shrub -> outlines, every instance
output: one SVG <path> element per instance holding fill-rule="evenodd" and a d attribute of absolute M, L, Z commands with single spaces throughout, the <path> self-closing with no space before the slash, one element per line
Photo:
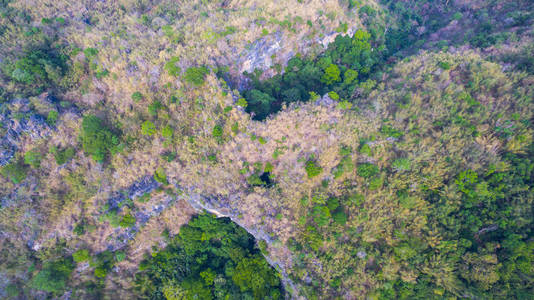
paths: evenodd
<path fill-rule="evenodd" d="M 392 165 L 395 170 L 402 171 L 407 171 L 411 169 L 411 162 L 409 159 L 405 158 L 398 158 L 400 159 L 396 159 L 392 164 Z"/>
<path fill-rule="evenodd" d="M 169 75 L 174 76 L 176 77 L 180 75 L 181 71 L 181 68 L 177 65 L 180 60 L 179 57 L 173 57 L 165 64 L 164 68 L 168 73 Z"/>
<path fill-rule="evenodd" d="M 73 258 L 76 263 L 82 262 L 89 261 L 90 257 L 89 251 L 85 249 L 81 249 L 73 253 Z"/>
<path fill-rule="evenodd" d="M 65 163 L 74 157 L 75 153 L 75 149 L 71 147 L 66 148 L 61 150 L 54 146 L 52 146 L 49 151 L 49 152 L 53 154 L 56 162 L 59 166 Z"/>
<path fill-rule="evenodd" d="M 169 139 L 171 139 L 173 135 L 174 131 L 172 127 L 169 125 L 167 125 L 161 129 L 161 133 L 162 137 Z"/>
<path fill-rule="evenodd" d="M 166 185 L 168 184 L 167 177 L 163 168 L 162 167 L 158 167 L 155 172 L 154 177 L 155 180 L 160 183 Z"/>
<path fill-rule="evenodd" d="M 25 164 L 27 164 L 36 169 L 40 167 L 41 159 L 42 161 L 42 156 L 38 149 L 34 149 L 26 152 L 24 156 L 24 160 Z"/>
<path fill-rule="evenodd" d="M 188 68 L 185 72 L 184 78 L 187 83 L 193 84 L 197 86 L 204 84 L 205 78 L 206 76 L 209 72 L 208 68 L 204 66 L 200 66 L 202 67 L 192 67 Z"/>
<path fill-rule="evenodd" d="M 236 105 L 237 105 L 241 107 L 246 108 L 248 105 L 248 103 L 246 99 L 241 97 L 237 100 Z"/>
<path fill-rule="evenodd" d="M 135 92 L 131 95 L 132 100 L 136 102 L 142 101 L 143 97 L 142 93 L 141 93 L 137 91 Z"/>
<path fill-rule="evenodd" d="M 100 278 L 105 278 L 107 276 L 107 272 L 108 272 L 104 267 L 100 266 L 96 268 L 95 267 L 94 273 L 95 277 Z"/>
<path fill-rule="evenodd" d="M 134 225 L 135 225 L 136 220 L 135 217 L 128 213 L 129 214 L 124 215 L 120 221 L 119 224 L 120 227 L 125 228 L 131 227 Z"/>
<path fill-rule="evenodd" d="M 364 163 L 357 166 L 357 174 L 361 177 L 365 178 L 369 178 L 375 175 L 379 172 L 379 170 L 378 166 L 375 165 L 370 163 Z"/>
<path fill-rule="evenodd" d="M 85 227 L 83 223 L 81 222 L 77 224 L 76 225 L 73 230 L 73 234 L 74 233 L 79 236 L 80 236 L 84 235 L 86 231 L 85 232 Z"/>
<path fill-rule="evenodd" d="M 317 176 L 321 174 L 323 170 L 321 166 L 319 166 L 315 160 L 311 160 L 311 159 L 307 161 L 305 165 L 305 168 L 308 178 L 312 178 Z"/>
<path fill-rule="evenodd" d="M 327 206 L 315 206 L 313 209 L 312 216 L 314 221 L 317 225 L 319 227 L 323 227 L 329 224 L 331 219 L 331 213 Z"/>
<path fill-rule="evenodd" d="M 159 101 L 155 101 L 149 105 L 148 108 L 148 112 L 151 116 L 155 116 L 157 115 L 159 110 L 163 108 L 163 106 L 161 102 Z"/>
<path fill-rule="evenodd" d="M 110 129 L 106 127 L 101 119 L 93 115 L 88 115 L 83 118 L 82 125 L 82 129 L 79 137 L 82 143 L 83 150 L 92 157 L 95 161 L 100 162 L 104 161 L 106 157 L 112 153 L 113 148 L 119 145 L 118 137 L 113 134 Z"/>
<path fill-rule="evenodd" d="M 151 136 L 156 133 L 156 129 L 155 124 L 148 120 L 141 124 L 141 131 L 143 135 L 146 135 Z"/>
<path fill-rule="evenodd" d="M 58 111 L 54 110 L 52 110 L 48 113 L 46 121 L 50 126 L 55 126 L 57 122 L 59 115 Z"/>
<path fill-rule="evenodd" d="M 331 99 L 336 101 L 340 99 L 339 95 L 336 92 L 332 91 L 328 93 L 328 95 Z"/>
<path fill-rule="evenodd" d="M 220 139 L 221 138 L 223 134 L 223 130 L 222 126 L 219 125 L 215 125 L 213 128 L 212 132 L 212 136 L 218 139 Z"/>
<path fill-rule="evenodd" d="M 58 260 L 45 262 L 42 269 L 37 275 L 33 277 L 30 283 L 30 286 L 35 289 L 49 292 L 59 296 L 65 289 L 67 281 L 75 267 L 71 258 L 63 258 Z"/>
<path fill-rule="evenodd" d="M 125 253 L 121 251 L 117 251 L 115 254 L 115 259 L 117 262 L 121 262 L 122 261 L 126 258 L 126 254 Z"/>
<path fill-rule="evenodd" d="M 341 80 L 340 75 L 341 73 L 338 66 L 334 64 L 330 64 L 325 70 L 325 72 L 321 79 L 321 81 L 327 85 L 331 85 L 332 84 L 340 81 Z"/>
<path fill-rule="evenodd" d="M 26 178 L 28 170 L 27 166 L 23 164 L 22 160 L 18 160 L 2 167 L 1 171 L 2 175 L 10 180 L 14 183 L 17 184 L 21 182 Z"/>
<path fill-rule="evenodd" d="M 336 223 L 343 226 L 344 225 L 346 224 L 347 220 L 347 216 L 343 209 L 338 209 L 340 210 L 336 210 L 332 215 L 333 218 Z"/>
<path fill-rule="evenodd" d="M 366 143 L 362 145 L 359 150 L 360 153 L 365 154 L 368 156 L 372 156 L 372 152 L 371 147 L 367 144 Z"/>

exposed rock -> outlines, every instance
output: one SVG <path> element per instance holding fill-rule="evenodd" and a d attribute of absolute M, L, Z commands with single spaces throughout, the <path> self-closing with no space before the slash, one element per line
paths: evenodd
<path fill-rule="evenodd" d="M 330 98 L 331 97 L 327 94 L 324 95 L 324 96 L 316 100 L 315 104 L 318 105 L 326 106 L 330 106 L 336 103 L 336 101 Z"/>
<path fill-rule="evenodd" d="M 119 207 L 122 202 L 127 199 L 134 199 L 142 196 L 146 193 L 151 192 L 160 186 L 160 183 L 154 180 L 153 176 L 146 176 L 132 184 L 131 186 L 124 190 L 118 191 L 114 193 L 107 201 L 110 209 Z"/>
<path fill-rule="evenodd" d="M 3 166 L 9 163 L 18 149 L 22 138 L 25 134 L 33 140 L 44 138 L 50 134 L 50 127 L 42 116 L 33 113 L 29 107 L 29 101 L 26 99 L 16 99 L 8 103 L 3 104 L 2 109 L 0 112 L 0 124 L 2 127 L 0 130 L 1 135 L 0 140 L 0 166 Z"/>

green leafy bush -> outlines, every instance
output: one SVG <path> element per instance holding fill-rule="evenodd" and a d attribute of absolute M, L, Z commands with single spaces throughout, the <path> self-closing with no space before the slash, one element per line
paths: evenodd
<path fill-rule="evenodd" d="M 370 163 L 362 163 L 364 164 L 359 164 L 357 168 L 357 174 L 360 176 L 364 178 L 370 178 L 377 174 L 378 174 L 379 170 L 378 166 L 375 165 Z"/>
<path fill-rule="evenodd" d="M 41 161 L 43 157 L 42 156 L 38 149 L 28 150 L 24 155 L 24 162 L 29 165 L 33 168 L 38 169 L 40 166 Z"/>
<path fill-rule="evenodd" d="M 165 185 L 168 184 L 167 177 L 163 168 L 162 167 L 158 167 L 155 172 L 154 177 L 155 180 L 160 183 Z"/>
<path fill-rule="evenodd" d="M 46 121 L 50 126 L 55 126 L 57 122 L 59 115 L 58 111 L 54 110 L 52 110 L 48 113 Z"/>
<path fill-rule="evenodd" d="M 312 178 L 317 176 L 321 174 L 323 170 L 321 166 L 314 160 L 311 160 L 311 159 L 305 162 L 305 168 L 308 178 Z"/>
<path fill-rule="evenodd" d="M 411 168 L 411 162 L 409 159 L 405 158 L 400 158 L 393 161 L 392 166 L 395 170 L 402 171 L 409 171 Z"/>
<path fill-rule="evenodd" d="M 53 146 L 49 149 L 49 152 L 53 154 L 55 160 L 58 165 L 62 165 L 74 157 L 75 153 L 75 149 L 71 147 L 68 147 L 64 149 L 58 149 L 57 147 Z"/>
<path fill-rule="evenodd" d="M 103 120 L 93 115 L 86 115 L 83 119 L 79 138 L 82 144 L 83 149 L 85 153 L 92 156 L 95 161 L 102 162 L 111 155 L 115 148 L 120 144 L 117 136 L 111 132 L 109 128 L 105 126 Z"/>
<path fill-rule="evenodd" d="M 69 278 L 72 271 L 74 270 L 75 266 L 71 258 L 64 258 L 59 260 L 49 261 L 45 262 L 41 270 L 37 275 L 32 278 L 30 282 L 30 286 L 35 289 L 45 291 L 53 294 L 58 296 L 62 294 L 66 287 Z"/>
<path fill-rule="evenodd" d="M 212 136 L 218 139 L 222 138 L 223 133 L 223 129 L 222 126 L 218 125 L 215 125 L 213 128 L 212 132 Z"/>
<path fill-rule="evenodd" d="M 141 93 L 137 91 L 133 93 L 132 92 L 131 98 L 134 102 L 138 102 L 142 100 L 144 98 L 142 93 Z"/>
<path fill-rule="evenodd" d="M 209 72 L 208 68 L 204 66 L 200 66 L 202 67 L 190 67 L 185 71 L 184 78 L 186 82 L 193 84 L 197 86 L 204 84 L 205 78 L 206 76 Z"/>
<path fill-rule="evenodd" d="M 129 214 L 124 215 L 120 221 L 119 224 L 120 227 L 125 228 L 131 227 L 134 225 L 135 225 L 136 220 L 135 217 L 128 213 Z"/>
<path fill-rule="evenodd" d="M 89 261 L 90 257 L 89 251 L 85 249 L 80 249 L 82 250 L 76 250 L 78 251 L 74 252 L 72 256 L 74 260 L 76 263 Z"/>
<path fill-rule="evenodd" d="M 10 180 L 14 183 L 17 184 L 21 182 L 26 178 L 28 170 L 28 168 L 20 159 L 16 161 L 2 167 L 1 171 L 2 175 Z"/>
<path fill-rule="evenodd" d="M 170 125 L 166 125 L 161 129 L 161 133 L 162 137 L 166 138 L 167 139 L 171 139 L 173 136 L 174 131 L 172 127 Z"/>
<path fill-rule="evenodd" d="M 151 136 L 156 133 L 156 126 L 151 121 L 147 120 L 148 121 L 143 122 L 141 126 L 141 131 L 143 135 L 146 135 Z"/>
<path fill-rule="evenodd" d="M 179 61 L 180 61 L 179 57 L 173 57 L 165 64 L 164 68 L 168 73 L 169 75 L 174 76 L 176 77 L 180 75 L 181 71 L 181 69 L 178 65 Z"/>

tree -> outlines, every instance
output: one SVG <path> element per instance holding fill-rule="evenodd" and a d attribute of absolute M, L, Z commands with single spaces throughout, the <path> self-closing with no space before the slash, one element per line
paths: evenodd
<path fill-rule="evenodd" d="M 137 291 L 145 297 L 152 298 L 160 298 L 164 296 L 171 299 L 278 299 L 281 295 L 281 284 L 275 270 L 271 268 L 255 246 L 254 238 L 243 229 L 232 222 L 227 218 L 219 218 L 206 214 L 202 214 L 192 218 L 188 224 L 183 226 L 177 236 L 171 239 L 165 248 L 155 252 L 151 257 L 141 263 L 139 271 L 136 275 L 136 283 Z"/>
<path fill-rule="evenodd" d="M 332 85 L 332 84 L 340 81 L 341 80 L 340 75 L 341 73 L 338 66 L 334 64 L 330 64 L 324 71 L 325 71 L 321 79 L 321 82 L 325 83 L 327 85 Z"/>
<path fill-rule="evenodd" d="M 209 72 L 208 68 L 204 66 L 200 66 L 202 67 L 192 67 L 188 68 L 185 72 L 184 78 L 186 82 L 199 86 L 203 84 L 206 76 Z"/>
<path fill-rule="evenodd" d="M 83 118 L 81 132 L 79 138 L 81 140 L 83 149 L 85 153 L 91 155 L 94 160 L 98 162 L 104 161 L 106 157 L 110 155 L 114 147 L 119 146 L 118 138 L 112 133 L 110 129 L 106 127 L 101 119 L 93 115 L 88 115 Z"/>
<path fill-rule="evenodd" d="M 33 277 L 30 283 L 31 287 L 40 290 L 46 291 L 54 294 L 55 295 L 61 295 L 65 288 L 68 280 L 72 271 L 74 270 L 75 266 L 71 258 L 63 258 L 58 260 L 45 262 L 42 269 L 37 275 Z"/>
<path fill-rule="evenodd" d="M 21 182 L 26 178 L 28 170 L 28 168 L 20 159 L 16 161 L 2 167 L 1 172 L 3 176 L 9 179 L 14 183 L 17 184 Z"/>
<path fill-rule="evenodd" d="M 247 93 L 247 97 L 248 105 L 245 109 L 249 112 L 254 112 L 254 119 L 258 120 L 262 120 L 266 118 L 270 114 L 271 110 L 271 105 L 276 101 L 273 97 L 265 93 L 255 89 L 254 89 Z"/>
<path fill-rule="evenodd" d="M 265 298 L 277 299 L 280 295 L 279 290 L 271 288 L 279 285 L 279 280 L 274 272 L 263 258 L 258 254 L 245 258 L 239 261 L 233 273 L 232 278 L 233 282 L 239 287 L 242 292 L 251 291 L 255 299 L 267 299 Z M 277 294 L 272 292 L 277 291 Z"/>
<path fill-rule="evenodd" d="M 307 161 L 305 165 L 305 169 L 309 179 L 317 176 L 321 174 L 323 170 L 321 166 L 317 164 L 318 163 L 314 160 L 311 160 L 311 159 Z"/>
<path fill-rule="evenodd" d="M 41 159 L 42 161 L 42 156 L 38 149 L 34 149 L 26 152 L 24 156 L 24 162 L 29 165 L 36 169 L 40 167 Z"/>
<path fill-rule="evenodd" d="M 146 135 L 151 136 L 156 133 L 156 128 L 154 124 L 150 121 L 148 120 L 144 122 L 143 122 L 141 126 L 141 131 L 143 135 Z"/>
<path fill-rule="evenodd" d="M 173 57 L 165 64 L 164 68 L 168 73 L 169 75 L 174 76 L 176 77 L 180 75 L 181 71 L 181 68 L 177 65 L 179 62 L 179 57 Z"/>
<path fill-rule="evenodd" d="M 73 255 L 72 255 L 75 262 L 79 263 L 80 262 L 84 262 L 89 260 L 90 259 L 90 255 L 88 250 L 86 249 L 82 249 L 73 253 Z"/>

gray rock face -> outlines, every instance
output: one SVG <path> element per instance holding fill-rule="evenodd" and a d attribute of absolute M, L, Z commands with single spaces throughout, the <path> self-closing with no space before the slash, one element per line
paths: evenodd
<path fill-rule="evenodd" d="M 315 103 L 316 105 L 329 106 L 336 103 L 336 101 L 330 98 L 331 97 L 327 94 L 326 94 L 322 97 L 318 99 L 317 99 Z"/>
<path fill-rule="evenodd" d="M 133 200 L 136 198 L 140 197 L 147 193 L 151 192 L 161 185 L 151 176 L 145 176 L 136 182 L 126 189 L 121 191 L 116 192 L 108 199 L 108 203 L 110 208 L 116 208 L 120 206 L 120 203 L 129 198 Z"/>
<path fill-rule="evenodd" d="M 45 137 L 49 135 L 51 130 L 49 125 L 45 121 L 43 117 L 31 112 L 29 105 L 29 101 L 26 99 L 16 99 L 10 102 L 2 104 L 0 108 L 0 123 L 1 127 L 0 132 L 0 167 L 8 164 L 13 157 L 20 146 L 20 142 L 23 136 L 27 135 L 33 140 L 37 140 Z"/>

